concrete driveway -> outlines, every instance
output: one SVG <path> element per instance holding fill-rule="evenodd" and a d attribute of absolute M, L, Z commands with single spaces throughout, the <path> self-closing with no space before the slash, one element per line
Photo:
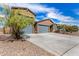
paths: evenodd
<path fill-rule="evenodd" d="M 28 34 L 30 35 L 30 39 L 27 40 L 33 43 L 47 51 L 57 56 L 61 56 L 59 55 L 66 56 L 64 55 L 70 56 L 75 55 L 79 55 L 79 37 L 77 36 L 73 36 L 60 34 L 54 33 L 42 33 L 38 34 Z"/>

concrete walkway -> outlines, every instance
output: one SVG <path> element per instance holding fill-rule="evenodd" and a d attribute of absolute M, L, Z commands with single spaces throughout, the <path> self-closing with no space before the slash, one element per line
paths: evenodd
<path fill-rule="evenodd" d="M 68 52 L 63 55 L 66 56 L 79 56 L 79 44 L 77 45 L 73 48 L 68 51 Z"/>
<path fill-rule="evenodd" d="M 65 55 L 69 56 L 72 55 L 70 56 L 75 55 L 79 55 L 79 37 L 77 36 L 73 36 L 60 34 L 54 33 L 43 33 L 39 34 L 28 34 L 30 35 L 30 39 L 27 40 L 33 43 L 47 51 L 53 54 L 58 56 L 62 55 L 66 56 Z"/>

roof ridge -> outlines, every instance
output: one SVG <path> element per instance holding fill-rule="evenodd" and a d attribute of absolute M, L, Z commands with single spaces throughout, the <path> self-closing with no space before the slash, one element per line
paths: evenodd
<path fill-rule="evenodd" d="M 36 16 L 34 12 L 33 12 L 28 8 L 24 7 L 12 6 L 11 9 L 17 9 L 15 8 L 24 9 L 28 9 L 32 14 Z"/>

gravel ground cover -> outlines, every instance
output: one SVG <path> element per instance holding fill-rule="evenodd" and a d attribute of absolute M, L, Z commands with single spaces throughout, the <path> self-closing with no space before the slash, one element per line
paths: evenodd
<path fill-rule="evenodd" d="M 12 42 L 8 41 L 4 41 L 9 39 L 7 38 L 9 37 L 6 37 L 10 35 L 0 35 L 0 56 L 53 56 L 53 55 L 39 47 L 32 43 L 26 40 L 27 41 L 14 41 Z M 11 38 L 11 40 L 12 40 L 12 39 Z"/>

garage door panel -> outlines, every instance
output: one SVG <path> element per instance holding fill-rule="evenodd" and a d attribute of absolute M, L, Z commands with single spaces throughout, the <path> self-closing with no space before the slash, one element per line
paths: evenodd
<path fill-rule="evenodd" d="M 44 33 L 48 32 L 48 26 L 40 26 L 39 24 L 38 29 L 39 34 L 40 33 Z"/>

